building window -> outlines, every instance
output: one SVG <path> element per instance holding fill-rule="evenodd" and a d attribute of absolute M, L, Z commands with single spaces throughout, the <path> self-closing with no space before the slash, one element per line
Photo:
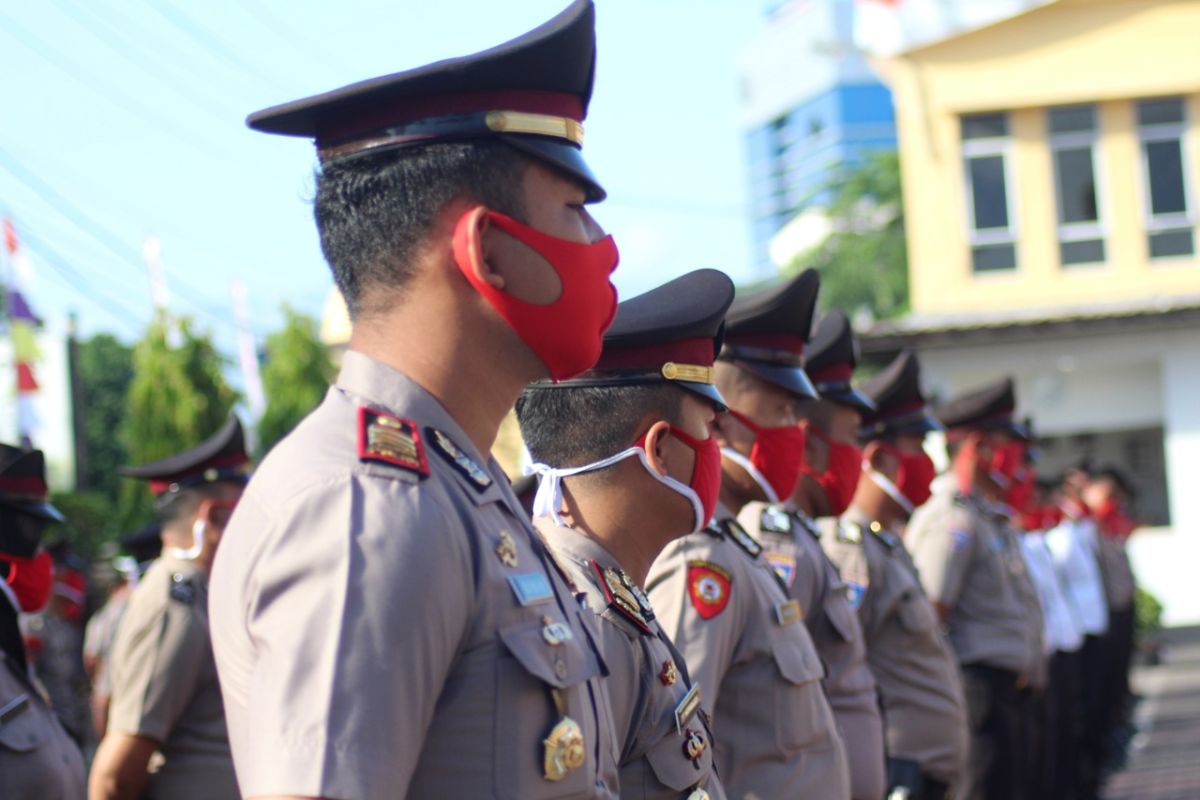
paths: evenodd
<path fill-rule="evenodd" d="M 973 273 L 980 273 L 1014 269 L 1016 265 L 1015 236 L 1007 172 L 1007 152 L 1009 144 L 1008 117 L 1003 113 L 963 115 L 961 123 Z"/>
<path fill-rule="evenodd" d="M 1047 117 L 1056 188 L 1058 233 L 1061 265 L 1070 265 L 1103 262 L 1105 258 L 1105 242 L 1102 224 L 1094 158 L 1097 134 L 1096 108 L 1093 104 L 1049 109 Z"/>
<path fill-rule="evenodd" d="M 1194 228 L 1187 175 L 1187 162 L 1183 146 L 1186 122 L 1183 98 L 1163 98 L 1137 102 L 1138 132 L 1141 145 L 1148 249 L 1151 258 L 1190 257 L 1195 253 Z"/>

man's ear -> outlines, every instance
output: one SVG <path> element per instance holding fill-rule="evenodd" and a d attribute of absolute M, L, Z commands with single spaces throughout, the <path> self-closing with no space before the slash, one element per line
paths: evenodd
<path fill-rule="evenodd" d="M 668 469 L 666 461 L 665 447 L 666 439 L 670 431 L 670 424 L 660 419 L 649 428 L 644 438 L 644 448 L 648 462 L 651 468 L 660 475 L 668 475 Z"/>
<path fill-rule="evenodd" d="M 865 463 L 869 464 L 871 469 L 894 480 L 895 474 L 898 470 L 898 460 L 877 440 L 872 440 L 863 448 L 863 459 Z"/>
<path fill-rule="evenodd" d="M 491 228 L 486 206 L 478 205 L 471 208 L 462 215 L 456 225 L 455 236 L 459 238 L 462 246 L 459 253 L 466 261 L 459 266 L 468 271 L 479 280 L 497 289 L 503 289 L 506 281 L 490 264 L 490 254 L 487 247 L 487 234 Z"/>

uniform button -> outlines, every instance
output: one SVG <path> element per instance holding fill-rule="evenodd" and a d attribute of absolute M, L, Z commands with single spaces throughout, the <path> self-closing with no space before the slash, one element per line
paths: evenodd
<path fill-rule="evenodd" d="M 556 676 L 561 680 L 565 679 L 567 674 L 567 666 L 562 659 L 556 659 L 554 667 Z"/>

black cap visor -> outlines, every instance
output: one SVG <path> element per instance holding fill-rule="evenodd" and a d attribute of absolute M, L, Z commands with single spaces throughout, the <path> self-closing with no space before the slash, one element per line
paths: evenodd
<path fill-rule="evenodd" d="M 840 386 L 833 389 L 818 388 L 822 400 L 853 408 L 861 413 L 868 414 L 873 413 L 876 409 L 874 402 L 866 395 L 860 391 L 850 386 Z"/>
<path fill-rule="evenodd" d="M 510 135 L 497 137 L 527 155 L 549 164 L 581 182 L 585 187 L 588 203 L 605 200 L 606 192 L 600 185 L 584 160 L 580 149 L 574 145 L 546 137 L 522 135 Z"/>
<path fill-rule="evenodd" d="M 734 359 L 732 363 L 752 373 L 757 377 L 790 393 L 801 399 L 814 400 L 820 398 L 810 379 L 802 368 L 796 366 L 774 365 L 754 360 Z"/>
<path fill-rule="evenodd" d="M 723 413 L 728 411 L 727 403 L 714 385 L 710 384 L 697 382 L 676 380 L 671 383 L 679 387 L 690 391 L 698 395 L 712 403 L 718 413 Z"/>
<path fill-rule="evenodd" d="M 0 503 L 5 507 L 21 513 L 55 523 L 66 523 L 66 517 L 54 506 L 50 502 L 34 500 L 25 501 L 7 500 L 0 501 Z"/>

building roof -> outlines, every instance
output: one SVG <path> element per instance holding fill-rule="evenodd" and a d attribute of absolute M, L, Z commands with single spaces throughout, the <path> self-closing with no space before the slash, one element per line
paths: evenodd
<path fill-rule="evenodd" d="M 1063 336 L 1131 332 L 1135 330 L 1200 327 L 1200 293 L 1169 296 L 1157 296 L 1117 302 L 956 314 L 913 315 L 897 320 L 878 321 L 859 335 L 863 353 L 891 353 L 907 347 L 924 349 L 992 342 L 1001 337 L 1014 341 L 1042 338 L 1047 335 Z"/>

